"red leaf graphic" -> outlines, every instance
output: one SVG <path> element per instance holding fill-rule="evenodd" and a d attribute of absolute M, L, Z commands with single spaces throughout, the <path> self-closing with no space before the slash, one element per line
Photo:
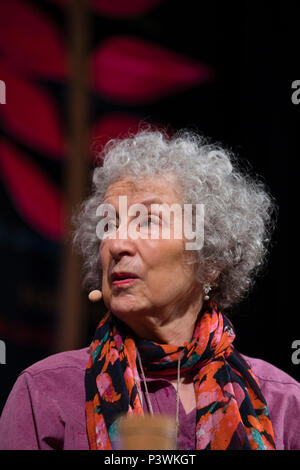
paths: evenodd
<path fill-rule="evenodd" d="M 57 29 L 50 19 L 41 13 L 37 7 L 33 8 L 28 2 L 23 2 L 16 0 L 0 1 L 0 50 L 5 59 L 16 68 L 28 73 L 49 78 L 62 79 L 67 76 L 66 60 L 64 50 L 64 46 Z"/>
<path fill-rule="evenodd" d="M 31 226 L 38 232 L 47 237 L 59 242 L 62 236 L 63 223 L 63 206 L 60 194 L 41 171 L 33 165 L 25 155 L 18 150 L 11 144 L 1 139 L 0 142 L 0 159 L 1 175 L 15 205 L 20 214 L 27 222 Z"/>
<path fill-rule="evenodd" d="M 111 113 L 102 117 L 93 127 L 91 133 L 91 145 L 93 153 L 99 151 L 110 139 L 119 137 L 124 136 L 128 133 L 135 134 L 138 130 L 140 123 L 140 119 L 135 116 L 128 114 L 115 113 Z"/>
<path fill-rule="evenodd" d="M 6 104 L 0 106 L 0 119 L 2 120 L 3 126 L 25 142 L 33 146 L 38 150 L 47 154 L 47 156 L 61 157 L 64 152 L 64 143 L 59 124 L 59 119 L 56 108 L 53 102 L 39 85 L 33 85 L 23 79 L 19 78 L 10 71 L 4 68 L 0 62 L 0 75 L 6 86 Z"/>
<path fill-rule="evenodd" d="M 181 55 L 145 41 L 125 36 L 121 37 L 115 36 L 103 42 L 94 54 L 92 61 L 93 82 L 95 89 L 109 98 L 115 100 L 128 103 L 142 103 L 155 100 L 174 92 L 178 92 L 211 80 L 214 76 L 214 71 L 210 66 L 202 64 Z"/>

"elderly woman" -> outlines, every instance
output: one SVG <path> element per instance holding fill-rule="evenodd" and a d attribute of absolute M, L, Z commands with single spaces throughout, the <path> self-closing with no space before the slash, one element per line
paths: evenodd
<path fill-rule="evenodd" d="M 300 449 L 299 411 L 300 407 L 300 386 L 294 379 L 270 364 L 241 354 L 234 347 L 235 334 L 231 323 L 222 311 L 242 299 L 249 290 L 265 259 L 274 222 L 275 203 L 262 183 L 240 169 L 236 160 L 230 153 L 189 132 L 181 132 L 170 138 L 160 131 L 144 131 L 126 139 L 110 141 L 99 158 L 103 163 L 94 170 L 92 195 L 83 204 L 75 218 L 76 228 L 74 242 L 82 251 L 84 259 L 85 285 L 96 295 L 101 289 L 107 312 L 101 319 L 89 348 L 56 354 L 31 366 L 20 375 L 8 399 L 1 418 L 0 433 L 1 449 L 118 449 L 118 425 L 121 415 L 173 415 L 177 428 L 177 449 Z"/>

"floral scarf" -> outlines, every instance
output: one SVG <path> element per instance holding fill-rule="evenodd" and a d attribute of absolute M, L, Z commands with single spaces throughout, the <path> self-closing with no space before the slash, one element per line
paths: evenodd
<path fill-rule="evenodd" d="M 181 358 L 181 372 L 189 371 L 193 374 L 196 399 L 196 449 L 219 450 L 233 449 L 256 450 L 275 450 L 273 430 L 266 403 L 257 380 L 247 363 L 235 349 L 232 343 L 235 337 L 232 325 L 225 315 L 221 313 L 211 300 L 198 317 L 192 340 L 181 347 L 166 345 L 138 338 L 119 320 L 109 312 L 101 319 L 90 347 L 90 357 L 85 376 L 87 427 L 90 449 L 95 450 L 111 450 L 118 438 L 118 419 L 123 413 L 144 415 L 140 397 L 141 392 L 139 375 L 136 362 L 138 347 L 145 372 L 153 376 L 169 376 L 176 374 L 178 359 Z"/>

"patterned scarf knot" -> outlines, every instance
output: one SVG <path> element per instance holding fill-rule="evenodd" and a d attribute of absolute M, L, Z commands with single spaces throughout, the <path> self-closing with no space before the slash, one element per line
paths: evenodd
<path fill-rule="evenodd" d="M 122 322 L 109 312 L 101 319 L 90 347 L 90 357 L 85 376 L 86 402 L 86 420 L 90 449 L 111 450 L 117 438 L 117 426 L 119 417 L 124 414 L 144 414 L 140 399 L 141 393 L 140 378 L 137 367 L 137 348 L 142 359 L 143 366 L 148 375 L 170 377 L 176 373 L 179 356 L 181 363 L 181 372 L 193 374 L 196 399 L 196 449 L 220 449 L 271 450 L 275 449 L 274 434 L 266 403 L 257 379 L 244 359 L 235 349 L 233 345 L 235 334 L 231 322 L 211 300 L 198 316 L 191 342 L 179 347 L 175 345 L 161 344 L 136 337 Z"/>

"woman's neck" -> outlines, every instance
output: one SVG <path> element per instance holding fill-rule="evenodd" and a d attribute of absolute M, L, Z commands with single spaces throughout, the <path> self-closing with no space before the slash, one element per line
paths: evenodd
<path fill-rule="evenodd" d="M 170 344 L 178 346 L 184 346 L 185 343 L 190 342 L 193 336 L 196 321 L 202 308 L 202 298 L 200 302 L 196 302 L 190 305 L 183 313 L 179 311 L 161 314 L 160 315 L 156 312 L 147 312 L 147 314 L 142 313 L 136 318 L 131 317 L 126 323 L 138 337 L 144 339 L 162 344 Z"/>

